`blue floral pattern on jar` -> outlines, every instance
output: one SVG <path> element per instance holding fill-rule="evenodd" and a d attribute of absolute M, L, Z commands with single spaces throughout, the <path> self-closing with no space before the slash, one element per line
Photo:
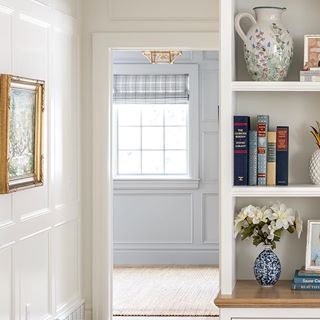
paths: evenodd
<path fill-rule="evenodd" d="M 272 250 L 270 245 L 265 245 L 264 249 L 259 255 L 256 259 L 254 265 L 254 273 L 257 281 L 261 286 L 267 287 L 274 286 L 280 278 L 281 270 L 281 264 L 279 259 L 276 254 Z"/>

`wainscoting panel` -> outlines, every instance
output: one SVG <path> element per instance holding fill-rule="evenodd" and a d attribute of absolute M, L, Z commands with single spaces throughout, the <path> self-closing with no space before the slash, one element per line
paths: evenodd
<path fill-rule="evenodd" d="M 80 1 L 78 0 L 52 0 L 53 4 L 53 5 L 57 10 L 62 12 L 63 13 L 71 16 L 76 17 L 77 13 L 77 1 Z"/>
<path fill-rule="evenodd" d="M 7 248 L 0 251 L 0 285 L 1 288 L 0 293 L 0 320 L 11 320 L 11 302 L 12 286 L 11 288 L 12 280 L 12 248 Z"/>
<path fill-rule="evenodd" d="M 1 226 L 10 222 L 11 220 L 12 222 L 12 199 L 10 195 L 4 195 L 0 196 L 0 209 L 1 207 L 0 214 L 0 226 Z"/>
<path fill-rule="evenodd" d="M 11 58 L 11 42 L 12 40 L 11 36 L 12 14 L 13 10 L 12 10 L 8 7 L 6 7 L 1 5 L 0 8 L 0 36 L 1 40 L 0 61 L 0 70 L 4 73 L 9 73 L 11 70 L 12 59 Z"/>
<path fill-rule="evenodd" d="M 13 47 L 14 59 L 13 72 L 14 74 L 23 75 L 31 78 L 47 80 L 48 44 L 48 37 L 49 25 L 46 21 L 24 13 L 21 13 L 17 16 L 15 16 L 13 27 Z M 35 61 L 38 63 L 25 63 L 28 61 Z"/>
<path fill-rule="evenodd" d="M 25 220 L 23 219 L 29 218 L 33 216 L 36 216 L 44 212 L 48 211 L 48 191 L 47 182 L 45 182 L 45 185 L 41 187 L 24 190 L 13 194 L 13 213 L 15 218 Z"/>
<path fill-rule="evenodd" d="M 78 166 L 79 159 L 77 156 L 77 144 L 76 127 L 68 125 L 71 123 L 78 120 L 78 111 L 76 108 L 77 99 L 73 92 L 77 89 L 77 83 L 72 75 L 74 74 L 75 70 L 73 66 L 74 46 L 74 40 L 70 34 L 58 30 L 54 33 L 53 40 L 54 47 L 64 47 L 64 52 L 57 51 L 55 56 L 54 63 L 54 86 L 60 89 L 55 92 L 54 100 L 55 99 L 54 119 L 55 125 L 54 129 L 55 141 L 54 149 L 55 177 L 55 205 L 59 206 L 69 201 L 77 201 L 77 177 L 79 165 Z"/>
<path fill-rule="evenodd" d="M 202 196 L 202 239 L 203 243 L 212 244 L 219 244 L 219 224 L 218 215 L 214 213 L 218 211 L 218 195 L 216 194 L 204 193 Z"/>
<path fill-rule="evenodd" d="M 218 165 L 217 167 L 218 161 L 218 132 L 202 132 L 202 139 L 201 137 L 202 143 L 201 147 L 202 155 L 201 178 L 205 182 L 214 182 L 218 180 Z"/>
<path fill-rule="evenodd" d="M 79 271 L 77 249 L 77 227 L 74 220 L 55 227 L 53 239 L 54 237 L 55 275 L 55 281 L 56 293 L 55 297 L 56 301 L 56 313 L 60 312 L 62 308 L 75 298 L 79 289 L 78 284 Z M 64 250 L 59 249 L 64 246 Z"/>
<path fill-rule="evenodd" d="M 192 220 L 193 222 L 192 198 L 192 194 L 180 194 L 119 194 L 114 197 L 114 240 L 115 244 L 125 243 L 130 244 L 141 244 L 170 243 L 174 244 L 181 243 L 192 243 Z"/>
<path fill-rule="evenodd" d="M 50 287 L 49 278 L 49 235 L 48 231 L 43 231 L 20 241 L 15 250 L 15 262 L 16 266 L 15 277 L 15 299 L 16 319 L 32 319 L 39 320 L 44 318 L 50 314 L 49 299 L 50 295 L 49 291 Z"/>
<path fill-rule="evenodd" d="M 213 68 L 210 62 L 208 62 L 210 69 L 203 68 L 201 75 L 201 120 L 205 122 L 211 121 L 218 122 L 218 111 L 217 107 L 219 102 L 219 88 L 212 84 L 218 83 L 219 75 L 218 65 L 216 60 L 212 60 Z M 206 54 L 206 60 L 208 58 Z M 210 61 L 209 59 L 205 61 Z"/>
<path fill-rule="evenodd" d="M 35 0 L 33 1 L 43 5 L 49 6 L 51 4 L 51 0 Z"/>

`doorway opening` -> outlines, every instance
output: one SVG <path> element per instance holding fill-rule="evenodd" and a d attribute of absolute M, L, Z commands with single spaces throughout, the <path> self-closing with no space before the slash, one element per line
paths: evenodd
<path fill-rule="evenodd" d="M 112 159 L 113 205 L 113 319 L 126 320 L 140 316 L 153 318 L 161 316 L 200 317 L 218 317 L 218 309 L 212 304 L 219 287 L 218 253 L 219 249 L 218 178 L 218 144 L 219 130 L 218 126 L 219 56 L 217 51 L 198 51 L 184 50 L 172 65 L 151 65 L 142 54 L 140 50 L 112 50 Z"/>

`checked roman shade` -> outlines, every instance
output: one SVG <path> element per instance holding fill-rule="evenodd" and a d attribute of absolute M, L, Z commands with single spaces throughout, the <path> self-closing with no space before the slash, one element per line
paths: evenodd
<path fill-rule="evenodd" d="M 119 104 L 181 104 L 188 103 L 189 99 L 189 78 L 188 74 L 182 74 L 140 75 L 130 75 L 122 74 L 122 75 L 113 75 L 113 102 Z"/>

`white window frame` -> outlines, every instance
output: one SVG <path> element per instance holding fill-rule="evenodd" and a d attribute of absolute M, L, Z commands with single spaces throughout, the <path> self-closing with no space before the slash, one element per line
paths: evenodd
<path fill-rule="evenodd" d="M 116 175 L 117 167 L 117 147 L 115 143 L 112 143 L 113 179 L 113 186 L 115 190 L 120 189 L 197 189 L 199 186 L 199 103 L 199 66 L 195 64 L 152 65 L 150 64 L 113 64 L 113 74 L 189 74 L 189 121 L 188 125 L 189 129 L 188 146 L 189 151 L 188 160 L 189 176 L 161 176 L 154 178 L 154 176 L 124 176 Z M 113 118 L 113 127 L 112 131 L 113 139 L 117 139 L 117 133 L 115 121 L 115 109 L 114 107 L 112 112 Z"/>

